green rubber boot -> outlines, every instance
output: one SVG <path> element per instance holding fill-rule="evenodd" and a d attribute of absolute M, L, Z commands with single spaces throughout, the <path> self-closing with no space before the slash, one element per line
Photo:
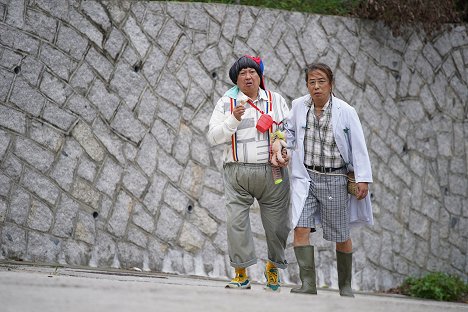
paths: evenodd
<path fill-rule="evenodd" d="M 351 287 L 352 269 L 352 253 L 347 253 L 336 251 L 337 259 L 338 282 L 340 294 L 341 296 L 354 297 L 354 295 Z"/>
<path fill-rule="evenodd" d="M 294 248 L 295 254 L 299 267 L 300 278 L 302 282 L 302 287 L 298 288 L 291 289 L 291 293 L 313 294 L 317 294 L 316 281 L 315 263 L 314 258 L 314 246 L 299 246 Z"/>

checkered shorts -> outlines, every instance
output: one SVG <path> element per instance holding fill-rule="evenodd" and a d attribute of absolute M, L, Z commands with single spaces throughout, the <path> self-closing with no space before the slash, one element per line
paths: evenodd
<path fill-rule="evenodd" d="M 350 217 L 350 213 L 348 205 L 347 180 L 346 176 L 340 176 L 323 174 L 308 170 L 309 175 L 311 179 L 309 191 L 302 213 L 296 227 L 315 228 L 317 224 L 321 224 L 323 231 L 323 239 L 335 242 L 343 242 L 349 239 L 350 235 L 349 225 Z M 333 174 L 342 174 L 346 175 L 347 170 L 344 168 L 339 170 L 333 171 Z"/>

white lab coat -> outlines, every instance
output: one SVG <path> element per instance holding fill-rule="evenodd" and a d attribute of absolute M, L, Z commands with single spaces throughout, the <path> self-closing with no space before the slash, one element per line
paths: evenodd
<path fill-rule="evenodd" d="M 291 216 L 292 228 L 295 228 L 301 215 L 308 194 L 310 182 L 310 177 L 304 165 L 304 142 L 307 113 L 309 109 L 310 95 L 306 95 L 292 101 L 292 108 L 286 120 L 286 134 L 288 145 L 291 153 L 289 169 L 291 192 Z M 347 166 L 349 171 L 355 171 L 356 182 L 372 182 L 372 174 L 370 161 L 361 124 L 358 116 L 354 108 L 345 102 L 333 96 L 332 99 L 332 121 L 333 131 L 336 143 L 341 155 Z M 348 205 L 350 205 L 350 225 L 369 225 L 373 224 L 373 219 L 370 195 L 366 196 L 363 200 L 359 200 L 354 196 L 349 195 Z M 318 214 L 315 219 L 320 220 Z"/>

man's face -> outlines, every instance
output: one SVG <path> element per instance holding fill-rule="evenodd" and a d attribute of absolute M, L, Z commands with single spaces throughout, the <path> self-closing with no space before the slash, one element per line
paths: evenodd
<path fill-rule="evenodd" d="M 260 84 L 260 77 L 257 72 L 254 68 L 244 68 L 239 72 L 237 80 L 237 85 L 242 92 L 248 96 L 252 98 L 254 96 L 256 97 Z"/>
<path fill-rule="evenodd" d="M 310 94 L 314 102 L 319 105 L 324 105 L 328 100 L 332 89 L 332 85 L 327 76 L 323 71 L 319 70 L 314 70 L 309 72 L 308 76 L 307 87 Z"/>

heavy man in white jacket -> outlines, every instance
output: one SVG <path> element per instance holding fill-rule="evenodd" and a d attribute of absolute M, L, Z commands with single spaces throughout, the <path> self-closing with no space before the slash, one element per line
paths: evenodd
<path fill-rule="evenodd" d="M 270 163 L 270 137 L 290 111 L 283 97 L 277 93 L 265 90 L 263 79 L 263 63 L 259 57 L 243 56 L 234 63 L 228 75 L 236 86 L 227 91 L 222 98 L 218 100 L 209 123 L 208 141 L 213 145 L 224 144 L 224 178 L 227 225 L 228 250 L 231 264 L 235 269 L 235 277 L 227 284 L 226 288 L 250 289 L 251 285 L 245 269 L 257 262 L 252 234 L 250 226 L 249 210 L 255 199 L 258 201 L 268 249 L 268 259 L 265 271 L 267 281 L 266 290 L 280 291 L 279 269 L 285 269 L 287 264 L 284 252 L 289 231 L 289 181 L 286 162 L 281 169 L 282 182 L 275 183 L 272 176 L 272 167 Z M 270 115 L 266 119 L 275 121 L 266 127 L 258 121 L 262 115 Z"/>
<path fill-rule="evenodd" d="M 373 224 L 373 219 L 368 184 L 372 182 L 371 167 L 361 123 L 355 109 L 345 102 L 333 96 L 332 91 L 334 80 L 332 70 L 326 64 L 315 63 L 308 66 L 305 71 L 306 83 L 309 93 L 293 101 L 291 112 L 286 120 L 287 140 L 291 152 L 290 169 L 292 224 L 294 231 L 294 250 L 298 262 L 302 284 L 301 288 L 291 289 L 295 293 L 317 294 L 314 254 L 314 249 L 309 240 L 310 233 L 315 231 L 316 226 L 321 224 L 324 239 L 336 242 L 338 280 L 340 295 L 354 297 L 351 286 L 352 266 L 352 242 L 350 236 L 350 226 L 357 224 Z M 352 196 L 347 193 L 347 179 L 346 174 L 350 171 L 354 171 L 357 184 L 357 196 Z"/>

